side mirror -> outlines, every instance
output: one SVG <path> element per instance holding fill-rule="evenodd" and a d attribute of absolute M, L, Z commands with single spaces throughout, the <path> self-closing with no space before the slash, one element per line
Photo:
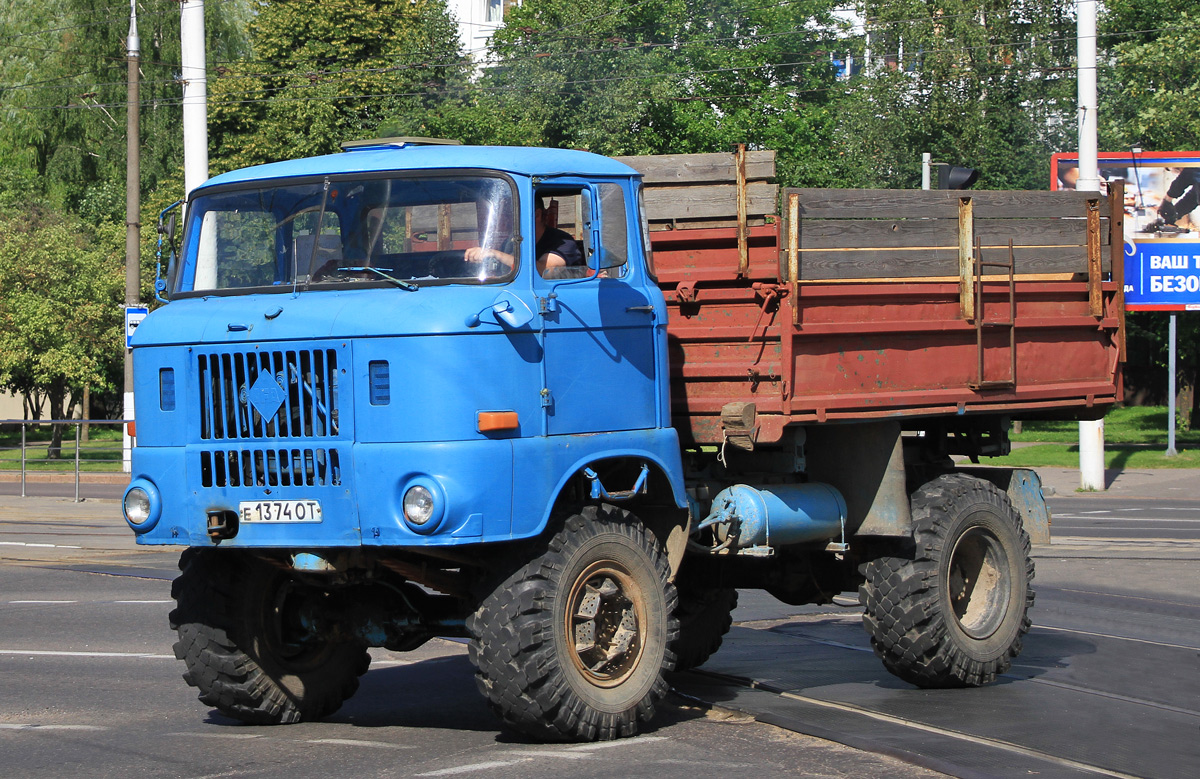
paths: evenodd
<path fill-rule="evenodd" d="M 184 201 L 178 200 L 160 212 L 157 223 L 158 243 L 156 254 L 156 277 L 154 286 L 155 298 L 161 302 L 167 302 L 169 295 L 169 290 L 174 287 L 176 267 L 176 250 L 174 244 L 174 239 L 176 227 L 176 214 L 172 213 L 169 219 L 164 223 L 165 215 L 180 205 Z M 169 257 L 166 278 L 162 273 L 162 254 L 164 238 L 166 239 Z"/>
<path fill-rule="evenodd" d="M 470 328 L 477 327 L 480 323 L 480 313 L 490 310 L 501 325 L 513 329 L 521 328 L 533 320 L 534 314 L 525 302 L 511 292 L 505 291 L 499 294 L 491 305 L 479 312 L 469 315 L 465 320 L 465 325 Z"/>

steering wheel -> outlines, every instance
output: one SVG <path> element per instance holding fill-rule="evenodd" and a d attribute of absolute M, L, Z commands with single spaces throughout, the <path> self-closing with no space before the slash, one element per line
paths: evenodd
<path fill-rule="evenodd" d="M 484 262 L 465 260 L 465 250 L 444 250 L 434 253 L 430 260 L 428 270 L 429 275 L 438 278 L 454 278 L 477 277 L 484 267 Z"/>

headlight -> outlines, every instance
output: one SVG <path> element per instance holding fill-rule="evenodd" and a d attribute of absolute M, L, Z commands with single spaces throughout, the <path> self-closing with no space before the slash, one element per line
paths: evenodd
<path fill-rule="evenodd" d="M 128 490 L 124 498 L 123 507 L 125 517 L 131 525 L 142 525 L 148 521 L 151 515 L 151 499 L 147 492 L 138 486 Z"/>
<path fill-rule="evenodd" d="M 423 526 L 434 516 L 435 504 L 434 498 L 430 490 L 423 486 L 418 485 L 410 488 L 405 494 L 403 501 L 403 511 L 406 520 L 416 526 Z"/>

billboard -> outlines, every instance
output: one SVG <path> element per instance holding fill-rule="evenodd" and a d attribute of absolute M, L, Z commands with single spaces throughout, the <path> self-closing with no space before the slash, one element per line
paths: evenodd
<path fill-rule="evenodd" d="M 1169 311 L 1200 310 L 1200 152 L 1130 152 L 1098 154 L 1101 189 L 1107 195 L 1107 182 L 1117 178 L 1125 179 L 1124 209 L 1125 291 L 1126 309 Z M 1052 156 L 1052 189 L 1074 189 L 1078 174 L 1078 154 L 1061 153 Z"/>

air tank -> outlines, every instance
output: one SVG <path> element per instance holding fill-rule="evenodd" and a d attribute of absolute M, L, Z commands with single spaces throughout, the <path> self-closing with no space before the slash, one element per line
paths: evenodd
<path fill-rule="evenodd" d="M 718 493 L 712 502 L 711 511 L 697 529 L 726 524 L 728 534 L 737 548 L 757 546 L 779 546 L 841 537 L 847 512 L 845 500 L 835 487 L 822 483 L 802 483 L 804 484 L 754 486 L 739 484 L 731 486 Z"/>

